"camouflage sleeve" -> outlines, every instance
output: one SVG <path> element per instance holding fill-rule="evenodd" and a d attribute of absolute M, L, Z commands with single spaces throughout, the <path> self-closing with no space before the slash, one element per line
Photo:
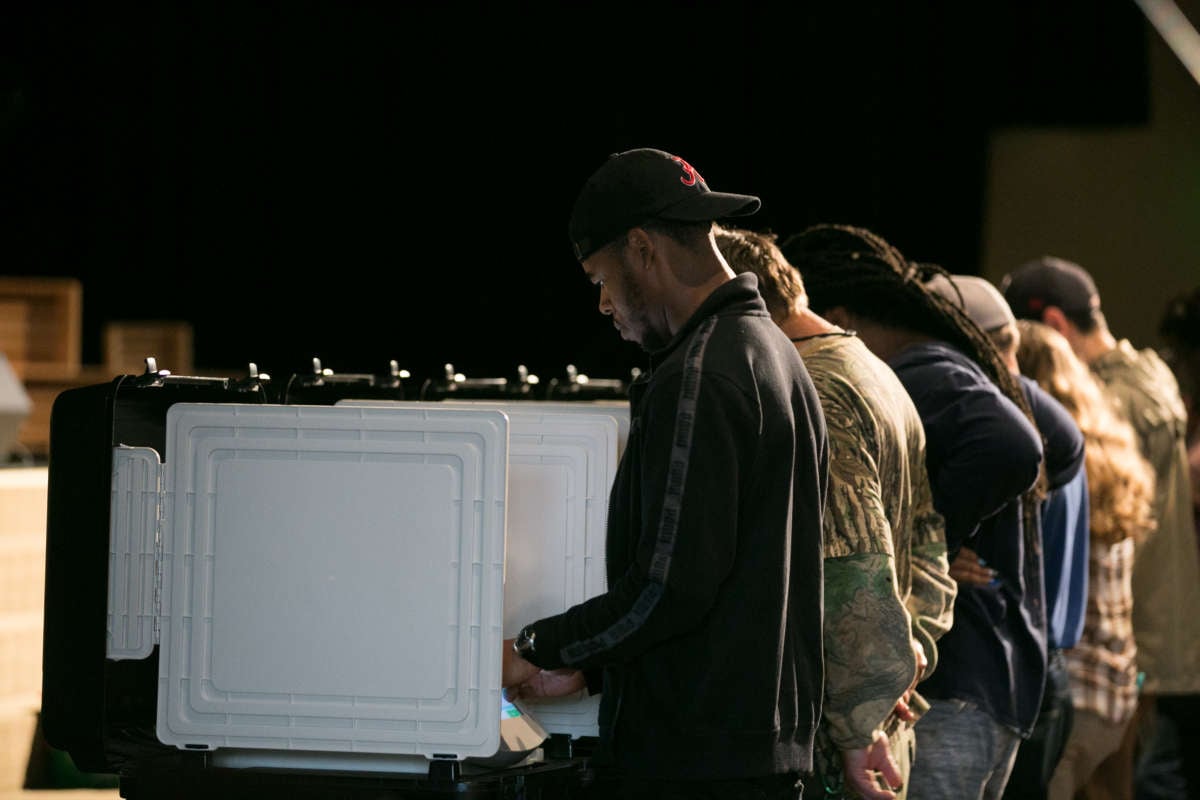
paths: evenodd
<path fill-rule="evenodd" d="M 844 750 L 864 747 L 871 743 L 873 731 L 879 729 L 915 676 L 915 664 L 909 633 L 909 618 L 895 591 L 892 557 L 881 552 L 825 559 L 825 627 L 824 631 L 826 686 L 823 720 L 835 745 Z"/>
<path fill-rule="evenodd" d="M 824 527 L 825 559 L 825 598 L 824 629 L 826 688 L 823 718 L 833 743 L 844 750 L 865 747 L 915 677 L 910 618 L 898 591 L 891 530 L 882 500 L 878 467 L 863 439 L 872 437 L 870 420 L 847 411 L 847 406 L 831 402 L 825 409 L 830 446 L 830 482 Z"/>
<path fill-rule="evenodd" d="M 912 622 L 912 636 L 923 645 L 928 665 L 920 678 L 925 679 L 933 673 L 938 661 L 937 642 L 952 626 L 957 584 L 950 575 L 943 518 L 933 509 L 931 489 L 926 474 L 921 470 L 913 478 L 913 536 L 911 548 L 911 590 L 907 599 L 907 606 Z"/>

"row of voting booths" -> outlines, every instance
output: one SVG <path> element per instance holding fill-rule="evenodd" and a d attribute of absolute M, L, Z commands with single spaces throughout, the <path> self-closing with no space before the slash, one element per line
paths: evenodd
<path fill-rule="evenodd" d="M 245 380 L 180 376 L 150 369 L 59 394 L 52 413 L 48 491 L 42 727 L 48 744 L 69 753 L 81 770 L 117 774 L 122 797 L 302 796 L 475 797 L 570 798 L 587 778 L 587 758 L 597 733 L 597 696 L 513 704 L 501 690 L 501 647 L 523 625 L 605 591 L 604 544 L 608 495 L 630 425 L 625 401 L 550 402 L 503 399 L 394 400 L 355 396 L 354 387 L 304 402 L 275 402 L 253 374 Z"/>

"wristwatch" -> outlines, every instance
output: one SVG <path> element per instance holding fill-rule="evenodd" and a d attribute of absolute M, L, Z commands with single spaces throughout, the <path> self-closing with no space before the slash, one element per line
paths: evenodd
<path fill-rule="evenodd" d="M 535 652 L 535 643 L 536 633 L 531 628 L 527 627 L 522 629 L 513 642 L 513 650 L 520 656 L 524 657 Z"/>

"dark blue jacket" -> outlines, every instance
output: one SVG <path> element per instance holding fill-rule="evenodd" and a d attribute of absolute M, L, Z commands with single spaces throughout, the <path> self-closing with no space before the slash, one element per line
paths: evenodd
<path fill-rule="evenodd" d="M 1075 646 L 1081 637 L 1086 618 L 1090 548 L 1090 517 L 1089 492 L 1086 469 L 1081 469 L 1075 478 L 1052 492 L 1043 508 L 1043 540 L 1046 568 L 1046 586 L 1048 629 L 1048 644 L 1050 648 L 1067 649 Z M 1061 566 L 1057 571 L 1053 568 L 1054 563 Z"/>
<path fill-rule="evenodd" d="M 1084 438 L 1074 419 L 1065 407 L 1030 378 L 1019 376 L 1038 428 L 1044 439 L 1045 466 L 1049 493 L 1042 510 L 1042 541 L 1047 634 L 1047 647 L 1060 649 L 1071 647 L 1077 642 L 1082 631 L 1086 606 L 1089 545 L 1089 511 L 1086 479 Z"/>
<path fill-rule="evenodd" d="M 995 584 L 985 587 L 958 586 L 952 628 L 938 641 L 939 661 L 936 671 L 917 688 L 931 699 L 960 699 L 974 704 L 998 722 L 1027 737 L 1040 707 L 1046 672 L 1046 630 L 1039 531 L 1024 531 L 1021 496 L 1035 484 L 1043 455 L 1042 436 L 1017 405 L 1004 395 L 975 362 L 957 349 L 939 342 L 910 346 L 889 361 L 913 399 L 926 429 L 927 461 L 936 509 L 945 516 L 947 541 L 951 560 L 965 543 L 999 573 Z"/>

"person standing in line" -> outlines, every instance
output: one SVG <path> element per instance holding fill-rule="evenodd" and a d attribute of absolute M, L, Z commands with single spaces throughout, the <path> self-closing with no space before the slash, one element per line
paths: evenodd
<path fill-rule="evenodd" d="M 814 755 L 814 781 L 826 797 L 883 800 L 905 797 L 917 719 L 924 701 L 912 690 L 937 667 L 937 640 L 950 628 L 956 586 L 949 576 L 943 520 L 935 510 L 925 462 L 925 434 L 918 412 L 894 373 L 851 332 L 832 324 L 809 309 L 802 277 L 777 248 L 777 235 L 719 225 L 715 236 L 721 253 L 736 272 L 754 272 L 771 316 L 795 344 L 816 386 L 826 421 L 830 450 L 830 486 L 825 518 L 824 608 L 825 695 Z"/>
<path fill-rule="evenodd" d="M 935 508 L 944 517 L 948 552 L 952 561 L 964 543 L 985 558 L 998 579 L 985 589 L 959 584 L 951 629 L 938 641 L 938 666 L 917 688 L 931 703 L 916 728 L 916 749 L 908 789 L 911 799 L 1000 798 L 1021 737 L 1029 733 L 1040 705 L 1046 669 L 1044 602 L 1038 518 L 1046 487 L 1041 439 L 1019 382 L 1002 363 L 994 346 L 961 309 L 927 288 L 923 271 L 877 234 L 859 227 L 822 223 L 785 239 L 781 250 L 803 275 L 812 310 L 838 326 L 856 331 L 865 344 L 894 370 L 920 413 L 926 436 L 926 460 Z"/>
<path fill-rule="evenodd" d="M 1104 392 L 1061 335 L 1042 323 L 1020 320 L 1019 368 L 1067 406 L 1082 428 L 1086 444 L 1085 473 L 1088 477 L 1090 550 L 1087 610 L 1084 630 L 1077 645 L 1065 651 L 1071 695 L 1075 710 L 1073 725 L 1063 754 L 1051 778 L 1048 791 L 1049 800 L 1070 800 L 1085 787 L 1096 767 L 1119 747 L 1137 704 L 1136 644 L 1132 625 L 1133 592 L 1132 577 L 1135 544 L 1153 530 L 1154 476 L 1150 466 L 1140 454 L 1133 426 L 1116 414 Z M 1083 791 L 1085 798 L 1109 796 Z"/>
<path fill-rule="evenodd" d="M 1047 475 L 1051 489 L 1042 508 L 1041 523 L 1047 628 L 1047 679 L 1042 702 L 1031 735 L 1021 742 L 1004 793 L 1005 800 L 1039 800 L 1047 796 L 1050 781 L 1066 745 L 1074 717 L 1065 650 L 1078 643 L 1083 629 L 1087 597 L 1089 526 L 1087 474 L 1083 468 L 1085 443 L 1082 432 L 1066 407 L 1036 381 L 1022 373 L 1017 357 L 1020 335 L 1016 319 L 1000 291 L 989 280 L 973 275 L 939 273 L 929 280 L 929 287 L 960 307 L 991 338 L 1007 368 L 1020 380 L 1039 430 L 1056 432 L 1061 441 L 1045 443 Z M 951 567 L 956 579 L 986 586 L 993 577 L 977 555 L 964 545 Z"/>
<path fill-rule="evenodd" d="M 1135 721 L 1129 728 L 1121 748 L 1098 768 L 1091 784 L 1099 793 L 1123 786 L 1127 798 L 1135 790 L 1138 800 L 1200 796 L 1200 724 L 1200 555 L 1197 551 L 1185 437 L 1186 413 L 1176 378 L 1153 348 L 1136 349 L 1128 339 L 1119 339 L 1111 332 L 1101 308 L 1101 299 L 1092 276 L 1079 264 L 1054 256 L 1043 256 L 1024 263 L 1002 278 L 999 286 L 1017 317 L 1043 322 L 1061 334 L 1104 387 L 1122 415 L 1136 429 L 1142 454 L 1153 466 L 1156 482 L 1154 513 L 1157 528 L 1135 548 L 1133 625 L 1143 683 Z"/>
<path fill-rule="evenodd" d="M 1187 415 L 1185 439 L 1187 444 L 1197 542 L 1200 548 L 1200 286 L 1174 298 L 1167 306 L 1160 321 L 1159 334 L 1165 344 L 1161 355 L 1176 376 Z"/>
<path fill-rule="evenodd" d="M 651 147 L 614 154 L 585 181 L 568 222 L 570 242 L 587 278 L 599 289 L 599 309 L 625 338 L 649 352 L 649 367 L 630 386 L 631 425 L 609 498 L 605 553 L 607 591 L 550 617 L 532 621 L 503 649 L 503 685 L 511 697 L 556 697 L 584 689 L 601 692 L 593 797 L 605 798 L 798 800 L 803 792 L 802 774 L 811 770 L 813 736 L 822 706 L 822 522 L 828 483 L 828 436 L 815 387 L 794 346 L 770 318 L 753 275 L 735 275 L 717 249 L 712 222 L 757 211 L 759 198 L 711 191 L 698 170 L 678 156 Z"/>

